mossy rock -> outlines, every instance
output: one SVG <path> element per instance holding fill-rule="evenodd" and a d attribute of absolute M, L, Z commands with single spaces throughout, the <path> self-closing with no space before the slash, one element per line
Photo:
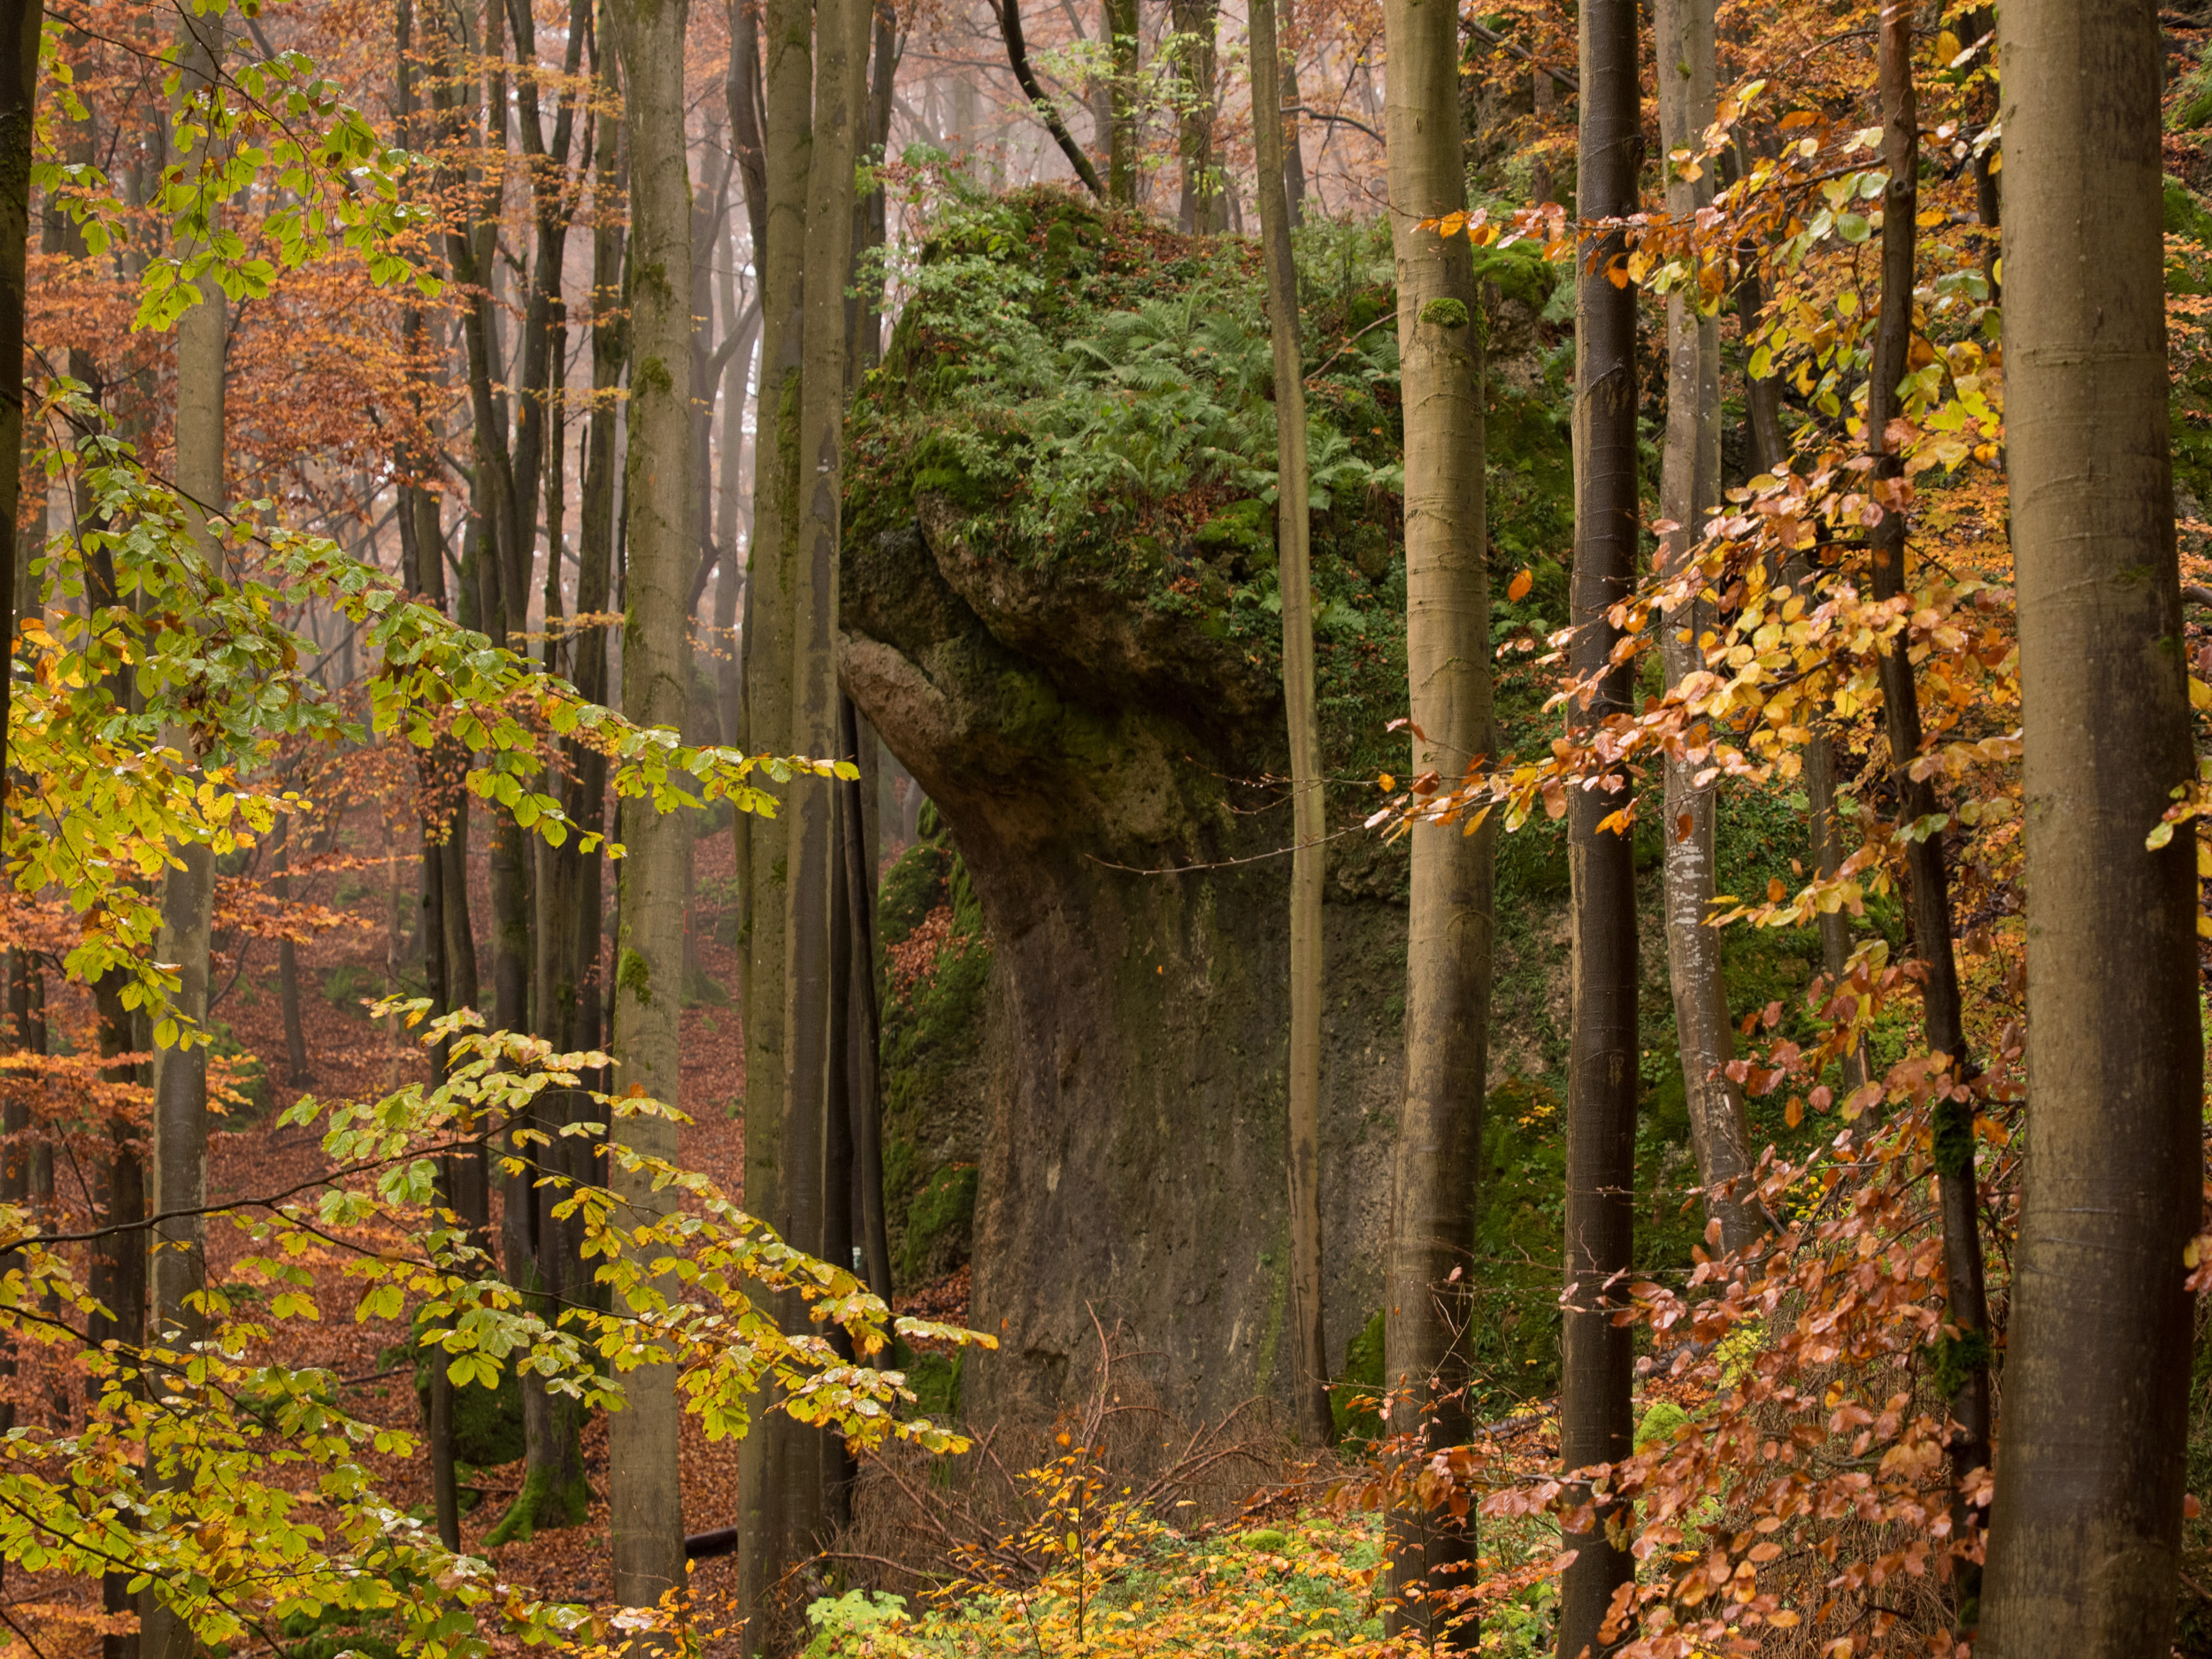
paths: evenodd
<path fill-rule="evenodd" d="M 904 942 L 943 899 L 946 881 L 953 860 L 951 853 L 942 846 L 924 839 L 905 850 L 884 876 L 878 898 L 877 931 L 879 941 L 886 946 Z"/>
<path fill-rule="evenodd" d="M 973 1164 L 961 1164 L 942 1167 L 925 1183 L 908 1207 L 897 1271 L 899 1283 L 911 1285 L 931 1282 L 956 1270 L 972 1256 L 978 1173 Z"/>
<path fill-rule="evenodd" d="M 1671 1440 L 1691 1419 L 1684 1409 L 1673 1402 L 1663 1400 L 1655 1402 L 1647 1409 L 1634 1431 L 1633 1449 L 1639 1452 L 1652 1445 L 1663 1445 Z"/>
<path fill-rule="evenodd" d="M 958 1421 L 961 1405 L 961 1385 L 965 1349 L 949 1354 L 917 1353 L 901 1341 L 895 1347 L 895 1364 L 906 1374 L 908 1389 L 916 1395 L 912 1413 L 942 1425 Z"/>
<path fill-rule="evenodd" d="M 1365 1325 L 1348 1341 L 1344 1368 L 1330 1394 L 1331 1410 L 1340 1441 L 1348 1445 L 1369 1444 L 1381 1436 L 1383 1427 L 1378 1407 L 1385 1380 L 1385 1310 L 1378 1309 Z"/>

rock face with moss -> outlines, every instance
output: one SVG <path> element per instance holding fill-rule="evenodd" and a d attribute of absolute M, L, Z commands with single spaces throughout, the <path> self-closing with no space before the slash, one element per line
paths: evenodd
<path fill-rule="evenodd" d="M 1187 241 L 1049 191 L 956 206 L 938 227 L 895 340 L 856 411 L 842 581 L 844 683 L 941 813 L 990 942 L 976 1057 L 973 1323 L 1002 1346 L 970 1362 L 965 1398 L 986 1415 L 1078 1386 L 1105 1330 L 1161 1356 L 1182 1410 L 1210 1414 L 1285 1388 L 1287 800 L 1272 526 L 1273 407 L 1254 250 L 1231 240 Z M 1331 828 L 1356 826 L 1402 747 L 1386 730 L 1404 701 L 1394 357 L 1386 243 L 1364 232 L 1322 230 L 1303 248 L 1315 468 L 1314 579 Z M 1332 845 L 1323 1160 L 1331 1352 L 1340 1353 L 1374 1314 L 1387 1202 L 1387 1139 L 1400 1082 L 1403 932 L 1402 853 L 1357 833 Z M 888 1053 L 894 1140 L 925 1150 L 931 1126 L 900 1115 L 900 1055 Z"/>

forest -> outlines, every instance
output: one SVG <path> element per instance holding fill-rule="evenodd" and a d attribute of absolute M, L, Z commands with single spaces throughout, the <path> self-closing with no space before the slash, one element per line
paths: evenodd
<path fill-rule="evenodd" d="M 2212 1248 L 2204 1056 L 2212 956 L 2212 4 L 2166 0 L 0 0 L 0 1659 L 1016 1659 L 1179 1655 L 2212 1659 Z"/>

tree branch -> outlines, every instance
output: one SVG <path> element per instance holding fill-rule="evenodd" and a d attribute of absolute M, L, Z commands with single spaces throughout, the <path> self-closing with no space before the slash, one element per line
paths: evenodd
<path fill-rule="evenodd" d="M 1107 195 L 1093 163 L 1073 139 L 1055 106 L 1041 88 L 1030 64 L 1024 39 L 1018 0 L 1002 0 L 999 8 L 1001 27 L 1010 66 L 1035 115 L 1044 123 L 1087 188 L 1100 200 L 1104 200 Z"/>

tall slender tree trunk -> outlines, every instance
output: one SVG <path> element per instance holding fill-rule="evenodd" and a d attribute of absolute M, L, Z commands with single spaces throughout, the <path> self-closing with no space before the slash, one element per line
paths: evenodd
<path fill-rule="evenodd" d="M 104 1225 L 128 1229 L 104 1241 L 95 1258 L 90 1288 L 106 1314 L 88 1322 L 95 1342 L 114 1342 L 119 1363 L 136 1371 L 146 1334 L 147 1258 L 142 1225 L 147 1216 L 143 1130 L 132 1115 L 116 1111 L 108 1120 L 109 1149 L 103 1164 L 97 1197 Z M 93 988 L 99 1020 L 99 1045 L 104 1057 L 125 1055 L 134 1048 L 133 1016 L 120 1002 L 124 972 L 111 969 Z M 119 1571 L 103 1574 L 103 1610 L 113 1615 L 134 1610 L 129 1573 Z M 102 1636 L 102 1659 L 138 1659 L 141 1640 L 137 1632 L 111 1632 Z M 126 1064 L 109 1069 L 109 1081 L 143 1084 L 143 1067 Z"/>
<path fill-rule="evenodd" d="M 280 1002 L 287 1049 L 288 1081 L 296 1087 L 304 1087 L 313 1081 L 304 1035 L 296 941 L 288 933 L 278 941 Z M 275 833 L 274 866 L 271 884 L 275 898 L 288 903 L 293 895 L 289 867 L 289 818 L 280 821 Z"/>
<path fill-rule="evenodd" d="M 880 1014 L 877 993 L 874 924 L 875 866 L 867 805 L 873 769 L 862 759 L 861 777 L 841 785 L 841 842 L 850 940 L 848 974 L 850 1113 L 858 1205 L 853 1219 L 853 1234 L 868 1287 L 888 1303 L 893 1291 L 884 1190 L 881 1095 L 879 1066 Z M 851 699 L 841 696 L 841 754 L 862 756 L 877 742 L 872 728 L 864 726 Z"/>
<path fill-rule="evenodd" d="M 879 181 L 856 200 L 851 253 L 853 296 L 849 302 L 850 325 L 846 368 L 848 390 L 856 390 L 861 378 L 877 365 L 881 356 L 883 272 L 869 257 L 883 246 L 887 229 L 887 192 Z M 891 0 L 879 0 L 872 5 L 864 108 L 856 140 L 862 162 L 880 165 L 885 158 L 894 102 L 895 79 L 900 56 L 900 38 Z"/>
<path fill-rule="evenodd" d="M 457 998 L 451 906 L 458 902 L 463 935 L 467 933 L 465 873 L 457 895 L 451 894 L 448 843 L 465 834 L 465 794 L 453 787 L 453 744 L 445 741 L 417 754 L 417 785 L 421 819 L 421 927 L 426 987 L 434 1014 L 446 1014 L 465 1004 Z M 396 458 L 403 470 L 399 518 L 403 587 L 442 615 L 446 613 L 445 545 L 439 502 L 422 481 L 433 471 L 429 459 L 411 442 Z M 460 1548 L 458 1488 L 451 1383 L 445 1357 L 434 1349 L 426 1356 L 429 1386 L 426 1432 L 434 1525 L 442 1544 L 450 1551 Z M 413 0 L 399 0 L 396 9 L 396 86 L 401 143 L 418 142 Z M 457 1216 L 465 1216 L 464 1192 L 482 1193 L 483 1182 L 465 1182 L 458 1172 L 465 1155 L 447 1154 L 438 1159 L 438 1202 Z M 422 309 L 410 305 L 402 314 L 402 340 L 411 375 L 424 374 L 428 328 Z M 411 399 L 418 430 L 428 425 L 419 380 Z M 447 1045 L 439 1044 L 434 1058 L 435 1073 L 442 1079 L 448 1060 Z M 297 1004 L 296 985 L 285 1010 L 288 1030 Z"/>
<path fill-rule="evenodd" d="M 791 729 L 794 611 L 800 533 L 800 442 L 809 164 L 814 145 L 812 7 L 803 0 L 765 0 L 764 33 L 763 186 L 756 223 L 766 234 L 754 248 L 762 301 L 761 365 L 756 426 L 755 505 L 744 603 L 742 747 L 759 753 L 782 748 Z M 784 1145 L 787 1078 L 786 1008 L 789 816 L 759 819 L 738 813 L 734 834 L 743 883 L 741 935 L 747 1076 L 744 1195 L 749 1211 L 786 1226 L 793 1197 Z M 779 1627 L 780 1580 L 794 1557 L 792 1516 L 818 1512 L 820 1498 L 810 1432 L 780 1414 L 759 1416 L 741 1448 L 739 1600 L 748 1619 L 746 1651 L 763 1652 Z M 787 1302 L 779 1304 L 782 1317 L 799 1317 Z"/>
<path fill-rule="evenodd" d="M 1214 140 L 1217 98 L 1218 0 L 1168 0 L 1176 42 L 1178 156 L 1179 187 L 1178 226 L 1187 234 L 1217 234 L 1226 228 L 1226 200 L 1216 166 Z"/>
<path fill-rule="evenodd" d="M 494 292 L 499 220 L 497 192 L 472 175 L 462 180 L 476 202 L 472 219 L 449 230 L 444 240 L 449 267 L 465 294 L 461 313 L 472 418 L 472 495 L 484 518 L 473 570 L 479 588 L 480 625 L 496 644 L 506 645 L 526 626 L 527 520 L 509 441 L 508 414 L 499 388 L 498 313 Z M 505 813 L 494 813 L 488 823 L 493 991 L 490 1019 L 495 1028 L 526 1032 L 530 1025 L 530 857 L 522 832 Z M 478 110 L 480 69 L 465 10 L 454 15 L 459 30 L 442 38 L 443 73 L 432 83 L 449 135 L 469 134 L 482 119 L 487 149 L 503 155 L 507 142 L 505 76 L 495 73 L 484 115 Z M 503 1250 L 507 1273 L 523 1284 L 531 1248 L 526 1222 L 531 1209 L 518 1179 L 509 1179 L 503 1219 Z M 504 38 L 502 7 L 495 3 L 486 7 L 484 56 L 496 55 Z"/>
<path fill-rule="evenodd" d="M 1950 1058 L 1954 1092 L 1934 1106 L 1933 1155 L 1942 1212 L 1946 1289 L 1954 1425 L 1947 1448 L 1954 1479 L 1953 1522 L 1961 1532 L 1971 1517 L 1961 1489 L 1989 1461 L 1991 1439 L 1990 1342 L 1979 1217 L 1974 1105 L 1965 1086 L 1975 1069 L 1967 1048 L 1954 941 L 1948 875 L 1940 835 L 1923 833 L 1907 844 L 1906 864 L 1914 949 L 1928 970 L 1920 987 L 1930 1051 Z M 1881 12 L 1878 50 L 1888 182 L 1884 199 L 1882 297 L 1869 377 L 1866 422 L 1876 491 L 1904 490 L 1903 460 L 1888 437 L 1913 334 L 1916 217 L 1917 121 L 1910 60 L 1913 10 L 1904 0 L 1887 0 Z M 1908 632 L 1901 630 L 1881 658 L 1880 674 L 1899 826 L 1924 822 L 1939 810 L 1932 783 L 1911 774 L 1923 739 Z M 1906 594 L 1907 516 L 1901 498 L 1892 496 L 1871 533 L 1872 591 L 1878 601 Z M 1978 1587 L 1978 1569 L 1960 1563 L 1956 1598 L 1962 1624 L 1971 1625 Z"/>
<path fill-rule="evenodd" d="M 2003 1386 L 2005 1411 L 1978 1651 L 2001 1659 L 2109 1659 L 2166 1652 L 2173 1638 L 2193 1318 L 2181 1261 L 2201 1215 L 2201 1088 L 2194 833 L 2147 852 L 2144 836 L 2194 770 L 2172 504 L 2161 211 L 2162 28 L 2152 0 L 2083 8 L 2050 0 L 2008 0 L 1999 17 L 2003 82 L 2008 434 L 2023 680 L 2028 918 L 2028 1147 Z"/>
<path fill-rule="evenodd" d="M 1288 1155 L 1294 1426 L 1314 1446 L 1334 1439 L 1327 1394 L 1329 1370 L 1324 1334 L 1324 1271 L 1319 1165 L 1321 1018 L 1324 972 L 1325 806 L 1316 699 L 1310 559 L 1309 485 L 1300 317 L 1284 173 L 1282 119 L 1265 116 L 1280 103 L 1273 0 L 1256 0 L 1250 16 L 1258 209 L 1265 262 L 1277 423 L 1279 572 L 1282 600 L 1284 686 L 1292 766 L 1294 857 L 1290 902 L 1290 1025 L 1288 1047 Z"/>
<path fill-rule="evenodd" d="M 1696 781 L 1707 762 L 1686 757 L 1665 763 L 1665 815 L 1663 831 L 1666 939 L 1683 1079 L 1700 1179 L 1724 1249 L 1739 1250 L 1757 1236 L 1756 1212 L 1740 1186 L 1750 1168 L 1742 1099 L 1722 1070 L 1734 1053 L 1718 932 L 1705 925 L 1715 891 L 1715 784 Z M 1663 556 L 1671 567 L 1689 557 L 1707 514 L 1720 505 L 1719 325 L 1678 289 L 1667 297 L 1668 384 L 1659 517 L 1678 526 L 1663 534 Z M 1662 151 L 1696 150 L 1715 116 L 1715 7 L 1712 0 L 1659 0 L 1655 14 Z M 1713 620 L 1711 606 L 1693 601 L 1664 618 L 1661 650 L 1670 687 L 1704 666 L 1700 639 Z M 1667 211 L 1678 221 L 1690 219 L 1713 199 L 1709 170 L 1692 180 L 1667 162 Z"/>
<path fill-rule="evenodd" d="M 123 1386 L 142 1397 L 147 1301 L 146 1134 L 134 1110 L 111 1110 L 105 1126 L 109 1148 L 96 1169 L 95 1208 L 105 1226 L 119 1229 L 95 1247 L 89 1288 L 104 1312 L 88 1318 L 88 1332 L 96 1344 L 114 1343 L 115 1362 L 134 1374 Z M 130 975 L 122 968 L 111 968 L 90 986 L 97 1022 L 97 1041 L 102 1057 L 111 1060 L 140 1049 L 135 1016 L 124 1005 L 122 993 Z M 93 614 L 120 603 L 111 553 L 96 544 L 84 551 L 87 607 Z M 113 1571 L 102 1575 L 103 1610 L 111 1615 L 135 1611 L 128 1571 Z M 139 1659 L 139 1632 L 112 1632 L 102 1636 L 102 1659 Z M 144 1064 L 124 1062 L 103 1069 L 104 1081 L 146 1087 L 150 1075 Z M 119 672 L 110 677 L 107 689 L 118 706 L 128 706 L 131 677 Z"/>
<path fill-rule="evenodd" d="M 1567 1126 L 1565 1243 L 1568 1295 L 1563 1321 L 1562 1460 L 1568 1471 L 1626 1456 L 1631 1442 L 1632 1333 L 1611 1319 L 1623 1300 L 1615 1279 L 1631 1265 L 1638 1071 L 1637 929 L 1632 835 L 1605 820 L 1633 802 L 1625 783 L 1609 790 L 1575 788 L 1569 792 L 1573 1003 Z M 1640 142 L 1636 0 L 1586 0 L 1580 11 L 1580 111 L 1576 210 L 1579 223 L 1574 433 L 1576 526 L 1569 669 L 1578 678 L 1599 677 L 1589 703 L 1570 709 L 1570 723 L 1585 729 L 1628 709 L 1631 686 L 1627 664 L 1608 667 L 1618 633 L 1606 614 L 1632 587 L 1639 526 L 1636 411 L 1636 294 L 1614 281 L 1609 267 L 1624 255 L 1621 234 L 1598 223 L 1636 211 Z M 1591 1529 L 1563 1540 L 1577 1555 L 1563 1575 L 1558 1639 L 1560 1659 L 1606 1650 L 1600 1632 L 1615 1589 L 1629 1577 L 1632 1563 L 1606 1530 L 1617 1512 L 1606 1509 Z"/>
<path fill-rule="evenodd" d="M 1110 70 L 1108 199 L 1118 204 L 1132 208 L 1137 204 L 1140 178 L 1141 149 L 1138 79 L 1141 36 L 1139 0 L 1106 0 L 1103 19 L 1108 40 Z"/>
<path fill-rule="evenodd" d="M 1386 130 L 1405 427 L 1407 618 L 1413 773 L 1455 780 L 1476 759 L 1496 753 L 1490 674 L 1481 329 L 1471 253 L 1463 238 L 1441 238 L 1418 226 L 1465 206 L 1455 12 L 1417 0 L 1389 0 L 1384 10 L 1390 63 Z M 1398 1402 L 1391 1427 L 1432 1448 L 1458 1443 L 1465 1435 L 1464 1272 L 1471 1261 L 1486 1068 L 1492 961 L 1494 826 L 1467 836 L 1459 826 L 1418 826 L 1412 833 L 1404 1090 L 1395 1138 L 1385 1295 L 1385 1379 Z M 1410 1503 L 1392 1514 L 1394 1588 L 1434 1594 L 1465 1586 L 1475 1558 L 1473 1526 Z M 1445 1609 L 1425 1599 L 1408 1601 L 1402 1621 L 1431 1640 L 1445 1637 Z M 1462 1628 L 1450 1640 L 1471 1647 L 1474 1631 Z"/>
<path fill-rule="evenodd" d="M 1286 221 L 1294 230 L 1303 224 L 1307 181 L 1302 156 L 1302 100 L 1300 89 L 1298 65 L 1299 34 L 1295 23 L 1294 0 L 1284 0 L 1281 9 L 1279 48 L 1281 69 L 1276 103 L 1286 113 L 1284 155 L 1280 169 L 1286 204 Z"/>
<path fill-rule="evenodd" d="M 204 1336 L 207 1322 L 197 1300 L 205 1285 L 205 1222 L 191 1211 L 205 1204 L 208 1133 L 204 1030 L 208 1002 L 214 874 L 213 850 L 204 842 L 177 846 L 164 886 L 159 960 L 177 964 L 178 984 L 172 1008 L 192 1028 L 193 1046 L 161 1049 L 154 1061 L 152 1211 L 173 1217 L 154 1225 L 150 1268 L 154 1336 L 159 1346 L 180 1351 Z M 222 294 L 209 281 L 205 296 L 179 322 L 176 348 L 175 476 L 186 500 L 188 529 L 201 557 L 219 573 L 224 564 L 221 544 L 207 526 L 204 511 L 224 505 L 226 313 Z M 187 96 L 212 85 L 223 54 L 225 19 L 211 15 L 180 17 L 180 50 Z M 187 1659 L 193 1645 L 187 1627 L 149 1591 L 142 1608 L 142 1642 L 146 1659 Z M 179 730 L 167 735 L 171 745 L 189 755 L 189 740 Z M 184 1386 L 180 1379 L 165 1379 L 155 1385 L 157 1394 Z"/>
<path fill-rule="evenodd" d="M 4 1109 L 0 1107 L 0 1203 L 20 1209 L 26 1206 L 30 1194 L 31 1118 L 26 1086 L 19 1081 L 11 1089 Z M 15 1000 L 13 988 L 26 979 L 26 949 L 18 946 L 8 949 L 4 964 L 11 1010 Z M 18 1373 L 17 1340 L 12 1335 L 0 1341 L 0 1379 L 12 1385 Z M 15 1428 L 19 1416 L 10 1386 L 9 1397 L 0 1401 L 0 1432 Z M 25 1258 L 19 1249 L 0 1254 L 0 1273 L 21 1271 Z M 11 1018 L 5 1036 L 9 1053 L 23 1048 L 20 1022 Z"/>
<path fill-rule="evenodd" d="M 619 122 L 601 122 L 594 165 L 595 213 L 591 332 L 593 401 L 586 430 L 580 513 L 577 611 L 583 615 L 604 615 L 612 602 L 616 554 L 615 488 L 618 466 L 616 400 L 629 352 L 625 275 L 626 240 L 619 209 L 627 191 Z M 595 1046 L 602 1041 L 603 854 L 584 860 L 577 893 L 572 956 L 579 979 L 577 1024 L 579 1040 Z M 606 758 L 595 749 L 581 745 L 571 751 L 572 779 L 564 802 L 572 818 L 590 833 L 604 827 Z M 580 693 L 603 705 L 609 696 L 610 661 L 608 630 L 595 624 L 580 631 L 570 668 Z M 603 103 L 611 104 L 620 94 L 618 67 L 603 0 L 595 66 Z M 590 1142 L 580 1140 L 573 1159 L 578 1179 L 595 1182 L 603 1179 Z"/>
<path fill-rule="evenodd" d="M 631 149 L 631 435 L 625 493 L 628 554 L 623 670 L 624 711 L 641 725 L 682 729 L 689 701 L 688 597 L 697 553 L 692 532 L 688 389 L 690 205 L 684 127 L 685 0 L 611 0 L 608 8 L 621 59 Z M 672 1104 L 678 1096 L 684 934 L 683 897 L 690 827 L 683 816 L 658 814 L 649 798 L 625 803 L 612 1048 L 621 1087 Z M 627 1606 L 649 1606 L 684 1586 L 683 1528 L 677 1459 L 680 1417 L 672 1366 L 651 1366 L 630 1374 L 624 1409 L 611 1419 L 610 1470 L 617 1599 Z M 618 1142 L 671 1162 L 677 1153 L 675 1125 L 664 1119 L 622 1118 L 613 1126 Z M 672 1199 L 646 1176 L 615 1172 L 614 1188 L 639 1214 L 667 1210 Z"/>
<path fill-rule="evenodd" d="M 24 345 L 29 219 L 29 177 L 32 157 L 38 55 L 43 20 L 42 0 L 0 0 L 0 603 L 7 605 L 5 638 L 12 640 L 16 634 L 17 538 L 25 428 Z M 0 762 L 4 763 L 11 676 L 0 672 Z M 0 811 L 4 812 L 9 773 L 0 763 Z"/>
<path fill-rule="evenodd" d="M 834 790 L 803 779 L 788 798 L 784 1025 L 787 1061 L 782 1152 L 786 1240 L 832 1259 L 849 1247 L 849 1115 L 832 1076 L 846 1036 L 835 872 L 840 862 Z M 848 322 L 841 283 L 816 281 L 807 287 L 803 315 L 803 384 L 797 439 L 802 483 L 796 521 L 787 525 L 792 572 L 789 753 L 831 757 L 841 753 L 836 647 Z M 842 273 L 849 265 L 854 165 L 864 102 L 869 8 L 864 0 L 830 0 L 816 8 L 815 108 L 806 204 L 805 264 L 809 272 Z M 820 1501 L 807 1508 L 795 1496 L 789 1514 L 795 1548 L 809 1555 L 826 1545 L 846 1464 L 841 1435 L 814 1433 L 811 1449 L 820 1462 Z"/>
<path fill-rule="evenodd" d="M 568 165 L 580 98 L 564 90 L 549 138 L 545 131 L 534 74 L 518 77 L 519 128 L 529 163 L 536 240 L 522 352 L 522 391 L 516 426 L 515 478 L 519 503 L 541 501 L 547 541 L 543 591 L 543 667 L 550 674 L 562 668 L 560 563 L 564 472 L 560 396 L 566 333 L 561 284 L 575 196 Z M 575 839 L 557 848 L 518 830 L 517 858 L 529 868 L 524 899 L 531 907 L 527 1010 L 532 1030 L 564 1052 L 576 1048 L 580 993 L 579 933 L 574 925 L 588 856 Z M 553 1319 L 587 1278 L 577 1228 L 554 1213 L 568 1193 L 572 1142 L 558 1137 L 580 1097 L 549 1090 L 538 1097 L 531 1125 L 550 1142 L 526 1151 L 524 1178 L 509 1187 L 509 1214 L 519 1209 L 532 1255 L 528 1274 L 541 1312 Z M 526 1449 L 523 1488 L 487 1542 L 528 1538 L 537 1530 L 582 1524 L 590 1501 L 582 1465 L 582 1412 L 578 1402 L 531 1373 L 521 1379 Z M 572 0 L 563 72 L 565 88 L 575 84 L 590 21 L 589 0 Z M 508 0 L 518 64 L 536 65 L 534 24 L 527 0 Z M 518 589 L 529 572 L 534 513 L 526 509 L 519 515 Z M 547 792 L 560 792 L 559 768 L 548 767 Z"/>
<path fill-rule="evenodd" d="M 738 342 L 726 359 L 722 376 L 723 435 L 718 486 L 717 522 L 718 567 L 715 588 L 713 637 L 717 652 L 717 703 L 721 742 L 733 746 L 739 742 L 737 722 L 741 671 L 736 626 L 746 574 L 740 547 L 748 541 L 742 496 L 746 452 L 745 415 L 760 317 L 757 301 L 740 311 L 736 302 L 736 283 L 725 253 L 719 281 L 719 298 L 726 328 L 738 335 Z"/>

